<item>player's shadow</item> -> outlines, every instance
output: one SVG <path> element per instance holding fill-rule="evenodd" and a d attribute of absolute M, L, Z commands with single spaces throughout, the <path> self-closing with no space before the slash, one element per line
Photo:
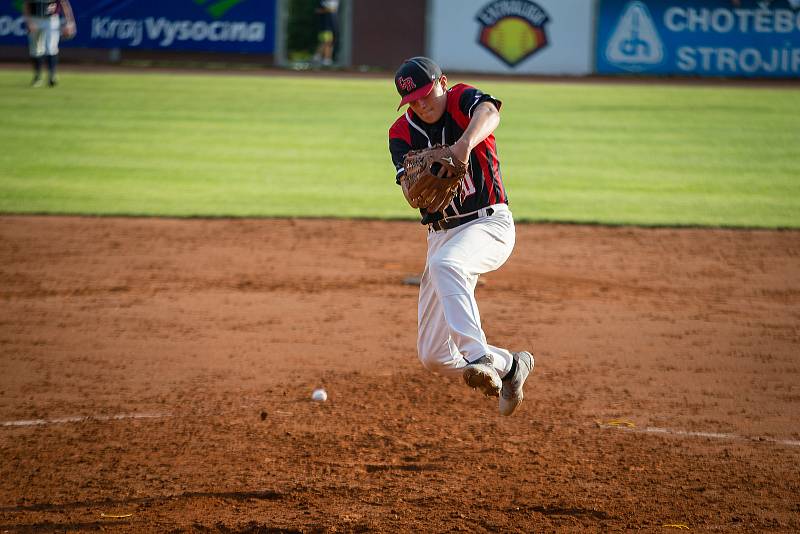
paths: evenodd
<path fill-rule="evenodd" d="M 26 525 L 10 524 L 0 524 L 0 532 L 12 532 L 16 534 L 43 533 L 66 532 L 73 532 L 96 531 L 107 528 L 129 524 L 122 520 L 111 521 L 105 520 L 104 521 L 75 523 L 59 523 L 45 522 Z"/>
<path fill-rule="evenodd" d="M 132 505 L 151 504 L 156 502 L 176 499 L 183 500 L 188 500 L 196 498 L 213 498 L 230 499 L 242 501 L 249 500 L 263 500 L 274 501 L 286 498 L 287 494 L 271 490 L 261 491 L 223 492 L 186 492 L 178 495 L 158 497 L 147 497 L 117 500 L 85 501 L 59 504 L 53 503 L 40 503 L 27 505 L 0 507 L 0 513 L 40 512 L 81 509 L 98 510 L 102 508 L 109 509 L 117 509 Z M 113 518 L 102 518 L 95 521 L 76 523 L 55 523 L 47 521 L 39 523 L 25 524 L 0 524 L 0 532 L 13 532 L 17 534 L 83 531 L 93 531 L 115 526 L 130 525 L 129 521 Z"/>
<path fill-rule="evenodd" d="M 127 499 L 114 500 L 82 501 L 70 503 L 41 503 L 26 505 L 0 507 L 0 513 L 29 512 L 46 511 L 69 510 L 83 508 L 108 508 L 129 505 L 151 503 L 162 500 L 187 500 L 197 498 L 217 498 L 239 500 L 280 500 L 288 496 L 286 493 L 270 490 L 260 491 L 222 492 L 186 492 L 176 495 L 168 495 L 156 497 L 143 497 Z M 3 525 L 0 525 L 0 533 L 2 530 Z"/>

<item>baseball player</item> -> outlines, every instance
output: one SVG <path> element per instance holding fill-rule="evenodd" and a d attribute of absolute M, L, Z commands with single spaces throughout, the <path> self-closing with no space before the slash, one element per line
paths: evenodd
<path fill-rule="evenodd" d="M 26 0 L 23 4 L 23 14 L 25 18 L 28 32 L 29 52 L 33 64 L 34 74 L 32 85 L 37 88 L 42 85 L 41 73 L 43 64 L 46 60 L 49 74 L 48 83 L 52 87 L 57 85 L 56 67 L 59 50 L 59 40 L 61 35 L 70 38 L 75 35 L 76 29 L 75 21 L 69 0 Z M 63 13 L 65 20 L 65 24 L 62 29 L 60 17 Z"/>
<path fill-rule="evenodd" d="M 447 78 L 435 62 L 425 57 L 415 57 L 404 61 L 395 74 L 395 86 L 401 97 L 400 107 L 409 104 L 406 112 L 397 119 L 389 130 L 389 148 L 396 171 L 395 178 L 410 206 L 418 206 L 417 199 L 411 198 L 404 179 L 406 155 L 411 151 L 439 144 L 449 145 L 454 156 L 467 164 L 467 173 L 461 181 L 460 190 L 443 210 L 432 213 L 421 207 L 421 223 L 428 226 L 426 265 L 421 278 L 418 308 L 418 357 L 427 369 L 448 376 L 461 376 L 470 387 L 479 389 L 489 396 L 499 396 L 499 410 L 502 415 L 511 415 L 523 399 L 523 386 L 535 363 L 530 352 L 514 352 L 487 344 L 474 294 L 479 275 L 495 270 L 503 265 L 511 253 L 515 242 L 515 228 L 503 182 L 493 133 L 499 123 L 501 101 L 465 83 L 448 87 Z"/>

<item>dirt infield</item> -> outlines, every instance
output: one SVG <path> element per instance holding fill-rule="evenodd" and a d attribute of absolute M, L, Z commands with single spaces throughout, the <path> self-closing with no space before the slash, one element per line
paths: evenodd
<path fill-rule="evenodd" d="M 416 223 L 312 220 L 190 220 L 0 216 L 0 533 L 107 531 L 118 532 L 578 532 L 639 530 L 652 532 L 800 532 L 800 232 L 617 228 L 520 224 L 516 250 L 503 270 L 487 275 L 477 292 L 490 342 L 535 352 L 537 365 L 519 412 L 509 419 L 498 416 L 496 402 L 423 370 L 414 353 L 417 288 L 402 282 L 423 267 L 425 229 Z M 321 385 L 330 393 L 327 403 L 311 402 L 310 392 Z"/>

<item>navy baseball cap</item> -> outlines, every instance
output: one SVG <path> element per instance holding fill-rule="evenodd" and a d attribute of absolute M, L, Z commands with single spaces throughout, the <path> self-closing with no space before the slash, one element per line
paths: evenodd
<path fill-rule="evenodd" d="M 397 90 L 402 98 L 400 103 L 398 109 L 406 104 L 427 96 L 433 88 L 434 82 L 443 75 L 439 66 L 432 60 L 426 57 L 419 56 L 405 60 L 404 62 L 395 73 L 395 82 Z"/>

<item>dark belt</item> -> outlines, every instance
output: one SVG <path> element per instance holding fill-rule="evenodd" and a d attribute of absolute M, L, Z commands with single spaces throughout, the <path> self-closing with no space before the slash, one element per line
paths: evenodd
<path fill-rule="evenodd" d="M 430 223 L 429 227 L 434 231 L 447 230 L 451 229 L 475 220 L 482 217 L 479 212 L 477 212 L 461 217 L 453 217 L 449 219 L 444 219 Z M 494 208 L 488 208 L 485 211 L 487 217 L 494 213 Z"/>

